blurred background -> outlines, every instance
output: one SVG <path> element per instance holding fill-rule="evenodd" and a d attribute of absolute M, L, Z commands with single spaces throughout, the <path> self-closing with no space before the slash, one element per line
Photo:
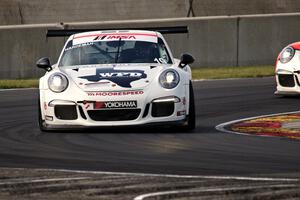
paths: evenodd
<path fill-rule="evenodd" d="M 300 12 L 300 6 L 299 0 L 191 0 L 114 0 L 0 0 L 0 25 L 30 24 L 68 22 L 102 21 L 105 20 L 122 20 L 174 18 L 190 16 L 218 16 L 223 15 L 227 16 L 232 15 L 263 14 Z"/>
<path fill-rule="evenodd" d="M 300 41 L 300 28 L 298 24 L 300 20 L 300 0 L 294 0 L 170 0 L 58 0 L 0 0 L 0 79 L 31 78 L 39 77 L 43 72 L 35 67 L 36 60 L 41 57 L 50 57 L 52 63 L 56 63 L 66 38 L 46 38 L 47 29 L 76 29 L 80 28 L 109 29 L 123 28 L 134 29 L 144 27 L 187 26 L 189 31 L 185 34 L 172 34 L 164 35 L 176 58 L 180 57 L 181 53 L 190 52 L 196 59 L 193 68 L 210 67 L 237 66 L 273 65 L 280 50 L 291 42 Z"/>

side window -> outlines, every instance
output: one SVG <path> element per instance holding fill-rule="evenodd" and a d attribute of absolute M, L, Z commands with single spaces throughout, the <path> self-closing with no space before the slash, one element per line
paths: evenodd
<path fill-rule="evenodd" d="M 159 61 L 162 63 L 166 63 L 171 64 L 172 62 L 166 47 L 162 39 L 160 37 L 158 40 L 158 47 L 160 56 Z"/>

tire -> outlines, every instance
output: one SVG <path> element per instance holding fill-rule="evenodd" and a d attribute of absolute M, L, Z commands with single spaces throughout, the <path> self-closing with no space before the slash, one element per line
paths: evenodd
<path fill-rule="evenodd" d="M 194 95 L 192 83 L 190 80 L 189 93 L 189 115 L 187 117 L 187 122 L 186 129 L 189 130 L 194 130 L 196 126 L 196 123 L 195 108 Z"/>
<path fill-rule="evenodd" d="M 48 131 L 46 125 L 45 121 L 42 119 L 40 103 L 40 98 L 39 96 L 38 105 L 38 124 L 40 131 L 45 132 L 47 132 Z"/>

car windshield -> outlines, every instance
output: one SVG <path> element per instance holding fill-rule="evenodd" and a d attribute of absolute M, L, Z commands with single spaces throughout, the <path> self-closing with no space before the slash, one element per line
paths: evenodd
<path fill-rule="evenodd" d="M 125 63 L 151 63 L 172 64 L 172 61 L 166 47 L 161 39 L 159 38 L 157 43 L 142 41 L 115 40 L 113 41 L 99 41 L 83 43 L 75 45 L 72 44 L 72 41 L 69 41 L 65 48 L 59 64 L 59 66 L 89 65 L 94 64 L 102 64 Z"/>

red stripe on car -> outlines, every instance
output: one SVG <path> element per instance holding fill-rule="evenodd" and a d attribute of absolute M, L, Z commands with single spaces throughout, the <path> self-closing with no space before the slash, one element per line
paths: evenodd
<path fill-rule="evenodd" d="M 300 42 L 295 42 L 294 44 L 293 42 L 290 46 L 292 47 L 296 50 L 300 50 Z"/>

